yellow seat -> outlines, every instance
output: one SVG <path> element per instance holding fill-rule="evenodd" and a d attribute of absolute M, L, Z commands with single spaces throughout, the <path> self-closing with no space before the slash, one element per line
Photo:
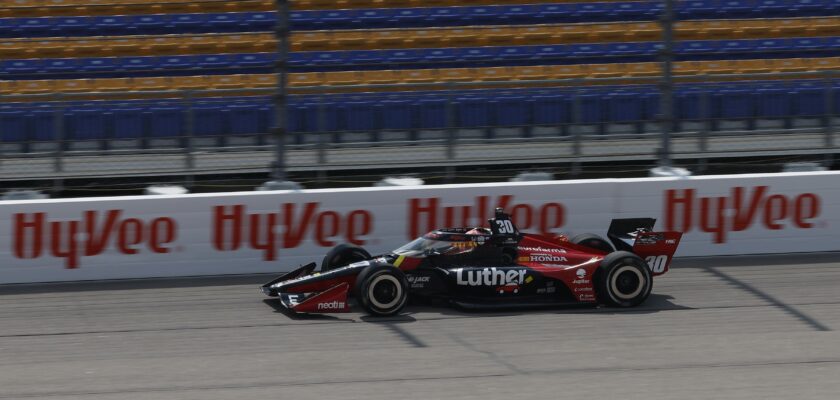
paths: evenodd
<path fill-rule="evenodd" d="M 29 53 L 32 58 L 61 58 L 71 56 L 72 58 L 73 41 L 57 40 L 41 40 L 39 41 L 29 42 Z"/>
<path fill-rule="evenodd" d="M 703 35 L 705 39 L 723 39 L 733 37 L 735 32 L 738 28 L 741 21 L 719 20 L 713 20 L 709 21 L 704 21 L 704 24 L 702 28 Z"/>
<path fill-rule="evenodd" d="M 545 67 L 550 79 L 570 79 L 583 78 L 588 75 L 586 69 L 589 65 L 553 65 Z"/>
<path fill-rule="evenodd" d="M 249 75 L 243 75 L 242 79 L 246 86 L 252 88 L 277 88 L 277 75 L 273 74 L 253 74 Z"/>
<path fill-rule="evenodd" d="M 64 80 L 57 80 L 55 84 L 55 90 L 60 93 L 80 93 L 91 92 L 95 91 L 95 87 L 91 80 L 87 79 L 66 79 Z"/>
<path fill-rule="evenodd" d="M 350 31 L 343 31 L 337 32 L 333 36 L 333 44 L 344 50 L 356 50 L 370 48 L 370 37 L 369 33 L 362 31 L 358 32 Z"/>
<path fill-rule="evenodd" d="M 113 55 L 111 44 L 109 40 L 76 40 L 78 41 L 65 42 L 66 54 L 67 57 L 77 57 L 81 58 L 86 57 L 107 57 Z"/>
<path fill-rule="evenodd" d="M 408 38 L 407 45 L 416 48 L 437 48 L 446 47 L 447 39 L 446 34 L 442 34 L 441 30 L 433 30 L 422 29 L 420 30 L 413 30 Z M 450 45 L 454 47 L 461 45 L 457 43 L 451 43 Z"/>
<path fill-rule="evenodd" d="M 11 11 L 12 17 L 39 17 L 45 11 L 41 8 L 38 7 L 42 5 L 38 0 L 6 0 L 2 4 L 12 10 Z"/>
<path fill-rule="evenodd" d="M 346 8 L 357 9 L 383 8 L 383 4 L 382 0 L 345 0 Z M 425 7 L 431 6 L 430 4 Z"/>
<path fill-rule="evenodd" d="M 722 61 L 684 62 L 675 63 L 674 73 L 680 75 L 691 75 L 700 72 L 707 75 L 716 75 L 733 74 L 737 72 L 737 64 L 733 61 Z M 698 70 L 696 73 L 694 69 L 695 64 Z"/>
<path fill-rule="evenodd" d="M 515 79 L 514 71 L 508 67 L 492 67 L 488 68 L 481 68 L 477 69 L 477 73 L 473 80 L 487 82 L 510 81 Z"/>
<path fill-rule="evenodd" d="M 162 37 L 153 37 L 145 40 L 146 49 L 150 55 L 174 55 L 183 54 L 182 43 L 181 39 L 176 37 L 168 37 L 164 36 Z"/>
<path fill-rule="evenodd" d="M 326 72 L 324 75 L 326 85 L 335 86 L 358 85 L 362 83 L 362 77 L 360 71 L 339 71 L 337 72 Z"/>
<path fill-rule="evenodd" d="M 271 35 L 256 35 L 252 44 L 252 52 L 263 52 L 276 53 L 278 50 L 278 43 L 275 38 L 271 37 Z M 228 46 L 227 49 L 231 49 Z"/>
<path fill-rule="evenodd" d="M 770 37 L 772 34 L 772 23 L 768 22 L 768 20 L 762 20 L 747 20 L 739 21 L 738 32 L 736 32 L 736 37 L 741 38 L 761 38 Z"/>
<path fill-rule="evenodd" d="M 29 42 L 23 41 L 0 40 L 0 58 L 4 59 L 25 58 L 30 58 L 30 56 L 22 57 L 23 54 L 26 54 L 27 46 Z"/>
<path fill-rule="evenodd" d="M 371 71 L 362 71 L 361 78 L 362 83 L 374 85 L 381 84 L 396 84 L 401 82 L 402 78 L 400 71 L 390 70 L 373 70 Z"/>
<path fill-rule="evenodd" d="M 773 72 L 802 72 L 807 71 L 811 68 L 806 61 L 800 58 L 791 58 L 789 59 L 780 59 L 770 60 Z"/>
<path fill-rule="evenodd" d="M 0 95 L 10 95 L 15 93 L 15 89 L 16 84 L 14 84 L 18 81 L 0 80 Z"/>
<path fill-rule="evenodd" d="M 615 63 L 613 64 L 590 64 L 587 71 L 590 78 L 609 78 L 620 77 L 628 74 L 624 65 L 625 64 Z"/>
<path fill-rule="evenodd" d="M 131 78 L 106 78 L 102 79 L 97 79 L 93 80 L 93 86 L 96 92 L 122 92 L 127 91 L 131 89 Z"/>
<path fill-rule="evenodd" d="M 168 14 L 181 14 L 202 13 L 201 4 L 200 2 L 179 2 L 165 2 L 160 4 L 161 9 L 161 13 Z"/>
<path fill-rule="evenodd" d="M 553 38 L 556 43 L 577 43 L 586 42 L 591 31 L 590 32 L 591 27 L 589 25 L 577 24 L 571 24 L 567 25 L 557 25 L 553 26 Z"/>
<path fill-rule="evenodd" d="M 426 69 L 420 70 L 405 70 L 401 71 L 401 75 L 402 83 L 410 84 L 427 83 L 432 83 L 440 81 L 437 75 L 438 70 Z"/>
<path fill-rule="evenodd" d="M 375 48 L 402 48 L 408 46 L 409 34 L 400 30 L 380 30 L 378 31 L 369 32 L 371 36 L 370 41 Z"/>
<path fill-rule="evenodd" d="M 127 38 L 116 38 L 103 41 L 103 45 L 109 46 L 111 54 L 115 56 L 123 56 L 136 55 L 142 53 L 143 46 L 143 42 L 135 39 Z"/>
<path fill-rule="evenodd" d="M 210 88 L 215 89 L 241 89 L 246 87 L 246 83 L 243 78 L 243 75 L 237 75 L 212 75 L 205 77 L 208 83 Z"/>
<path fill-rule="evenodd" d="M 186 54 L 213 54 L 225 52 L 238 52 L 234 50 L 227 51 L 228 44 L 234 41 L 227 38 L 221 41 L 218 38 L 211 35 L 194 35 L 182 39 L 183 51 Z"/>
<path fill-rule="evenodd" d="M 14 87 L 14 94 L 39 94 L 54 93 L 54 81 L 50 80 L 23 80 L 21 81 L 17 81 Z"/>
<path fill-rule="evenodd" d="M 172 85 L 167 77 L 142 77 L 140 78 L 133 78 L 131 81 L 131 91 L 160 91 L 173 89 Z"/>
<path fill-rule="evenodd" d="M 603 24 L 591 25 L 589 28 L 589 39 L 594 42 L 618 42 L 623 41 L 626 34 L 626 24 L 615 23 L 611 24 Z"/>
<path fill-rule="evenodd" d="M 840 57 L 828 57 L 824 58 L 817 58 L 808 60 L 807 63 L 810 70 L 815 71 L 840 71 Z"/>
<path fill-rule="evenodd" d="M 532 80 L 549 80 L 549 74 L 544 66 L 520 66 L 518 67 L 513 67 L 512 72 L 514 79 L 519 80 L 525 81 Z"/>
<path fill-rule="evenodd" d="M 662 72 L 660 65 L 657 63 L 648 62 L 644 63 L 632 63 L 626 65 L 627 75 L 631 77 L 640 77 L 661 76 Z"/>
<path fill-rule="evenodd" d="M 131 3 L 127 3 L 113 6 L 113 12 L 119 15 L 134 15 L 157 14 L 163 13 L 163 8 L 160 2 L 156 3 L 150 3 L 135 2 Z M 217 2 L 208 2 L 211 4 L 215 4 Z"/>
<path fill-rule="evenodd" d="M 476 80 L 478 73 L 472 68 L 449 68 L 445 69 L 439 69 L 437 75 L 439 82 L 472 82 Z"/>
<path fill-rule="evenodd" d="M 331 46 L 331 38 L 329 34 L 324 32 L 305 32 L 303 33 L 298 33 L 292 34 L 292 49 L 295 51 L 306 51 L 329 50 Z"/>
<path fill-rule="evenodd" d="M 773 23 L 774 28 L 773 31 L 774 36 L 787 37 L 799 37 L 808 36 L 808 33 L 810 26 L 807 20 L 799 19 L 782 19 L 780 20 L 774 20 Z"/>
<path fill-rule="evenodd" d="M 637 23 L 625 24 L 624 26 L 626 30 L 625 35 L 625 41 L 635 41 L 639 42 L 646 41 L 656 41 L 661 40 L 661 30 L 657 23 L 645 22 L 643 23 Z"/>
<path fill-rule="evenodd" d="M 454 29 L 449 29 L 433 33 L 438 33 L 446 40 L 439 40 L 436 42 L 442 44 L 448 42 L 451 47 L 472 47 L 481 45 L 482 37 L 480 29 L 464 28 L 458 28 Z M 428 43 L 435 43 L 433 40 Z"/>
<path fill-rule="evenodd" d="M 342 8 L 339 3 L 340 0 L 306 0 L 297 6 L 302 7 L 299 9 L 316 10 L 329 10 Z"/>
<path fill-rule="evenodd" d="M 206 76 L 181 76 L 177 77 L 172 78 L 171 86 L 176 89 L 181 90 L 201 90 L 208 89 L 210 86 Z"/>
<path fill-rule="evenodd" d="M 531 44 L 535 45 L 544 44 L 550 44 L 554 43 L 555 28 L 551 26 L 528 26 L 530 27 L 510 28 L 512 33 L 516 35 L 514 44 L 519 44 L 526 45 Z"/>
<path fill-rule="evenodd" d="M 517 44 L 517 31 L 511 28 L 497 27 L 491 27 L 493 28 L 483 29 L 481 33 L 484 42 L 489 46 L 508 46 Z"/>
<path fill-rule="evenodd" d="M 288 75 L 288 85 L 290 88 L 301 87 L 306 87 L 319 86 L 324 83 L 323 73 L 312 72 L 308 73 L 294 73 Z"/>
<path fill-rule="evenodd" d="M 693 39 L 704 39 L 704 32 L 703 30 L 706 26 L 703 21 L 680 21 L 674 24 L 674 30 L 675 38 L 680 40 Z M 661 31 L 657 26 L 657 36 L 661 36 Z"/>
<path fill-rule="evenodd" d="M 736 72 L 743 74 L 768 73 L 773 71 L 770 64 L 767 60 L 760 59 L 762 60 L 735 60 L 734 63 Z"/>
<path fill-rule="evenodd" d="M 809 36 L 840 36 L 840 18 L 836 17 L 829 17 L 825 18 L 817 18 L 809 20 Z"/>

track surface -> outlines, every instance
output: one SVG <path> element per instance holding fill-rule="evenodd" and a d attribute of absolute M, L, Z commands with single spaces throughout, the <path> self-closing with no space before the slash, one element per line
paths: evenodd
<path fill-rule="evenodd" d="M 631 310 L 584 309 L 496 313 L 463 313 L 446 309 L 409 307 L 405 316 L 383 321 L 352 314 L 293 319 L 277 310 L 254 287 L 264 276 L 216 278 L 196 281 L 173 280 L 0 287 L 0 398 L 97 399 L 233 399 L 256 398 L 299 399 L 485 399 L 489 398 L 546 399 L 838 399 L 840 385 L 840 254 L 678 260 L 676 268 L 656 281 L 653 297 L 643 307 Z"/>

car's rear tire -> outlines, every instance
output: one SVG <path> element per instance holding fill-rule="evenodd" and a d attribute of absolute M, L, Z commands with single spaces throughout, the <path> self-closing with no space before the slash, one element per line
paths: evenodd
<path fill-rule="evenodd" d="M 599 301 L 609 306 L 622 307 L 631 307 L 639 305 L 647 299 L 651 292 L 653 284 L 651 272 L 646 262 L 638 256 L 632 253 L 624 251 L 619 251 L 607 255 L 602 261 L 596 273 L 595 282 L 596 293 Z"/>
<path fill-rule="evenodd" d="M 371 255 L 363 248 L 352 244 L 344 243 L 333 247 L 326 255 L 322 261 L 321 266 L 321 271 L 324 272 L 356 262 L 370 259 Z"/>
<path fill-rule="evenodd" d="M 408 283 L 402 271 L 392 265 L 386 264 L 368 266 L 358 276 L 355 283 L 353 292 L 362 308 L 372 316 L 391 316 L 400 312 L 406 305 L 408 301 Z"/>
<path fill-rule="evenodd" d="M 610 242 L 598 235 L 590 233 L 583 233 L 576 236 L 569 240 L 574 244 L 580 245 L 607 253 L 608 254 L 614 252 L 615 250 Z"/>

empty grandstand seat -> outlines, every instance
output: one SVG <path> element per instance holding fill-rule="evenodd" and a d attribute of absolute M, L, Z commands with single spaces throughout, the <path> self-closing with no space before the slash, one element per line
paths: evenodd
<path fill-rule="evenodd" d="M 370 132 L 379 128 L 377 110 L 375 101 L 362 98 L 358 99 L 353 99 L 343 102 L 341 109 L 345 118 L 346 124 L 346 129 L 350 131 L 361 132 Z"/>
<path fill-rule="evenodd" d="M 799 19 L 782 19 L 774 21 L 772 28 L 772 36 L 779 37 L 784 37 L 809 36 L 807 32 L 810 27 L 807 20 Z"/>
<path fill-rule="evenodd" d="M 588 43 L 586 44 L 574 44 L 568 45 L 568 49 L 573 57 L 582 58 L 606 56 L 608 47 L 606 44 L 594 43 Z"/>
<path fill-rule="evenodd" d="M 751 120 L 755 115 L 755 98 L 751 90 L 746 88 L 734 87 L 727 87 L 715 92 L 713 98 L 713 115 L 719 119 L 716 123 L 716 129 L 747 129 L 753 121 Z"/>
<path fill-rule="evenodd" d="M 422 50 L 412 49 L 399 49 L 397 50 L 384 50 L 382 53 L 383 57 L 388 63 L 397 64 L 417 63 L 423 60 L 424 53 Z"/>
<path fill-rule="evenodd" d="M 199 101 L 190 105 L 194 125 L 192 134 L 196 136 L 220 136 L 229 132 L 228 121 L 231 114 L 224 104 L 210 101 Z"/>
<path fill-rule="evenodd" d="M 169 23 L 169 17 L 164 14 L 160 14 L 156 15 L 139 15 L 131 16 L 130 23 L 132 28 L 139 33 L 153 35 L 169 33 L 167 27 Z"/>
<path fill-rule="evenodd" d="M 651 41 L 657 41 L 661 40 L 661 34 L 659 26 L 655 23 L 649 22 L 641 22 L 639 23 L 634 23 L 626 25 L 625 40 L 628 41 L 642 42 Z M 676 30 L 678 25 L 674 25 Z M 675 34 L 679 32 L 675 30 Z"/>
<path fill-rule="evenodd" d="M 236 102 L 228 105 L 230 124 L 230 134 L 237 135 L 250 135 L 264 133 L 268 133 L 267 123 L 264 122 L 261 113 L 261 105 L 253 102 Z"/>
<path fill-rule="evenodd" d="M 54 28 L 53 24 L 54 20 L 51 18 L 25 18 L 17 21 L 17 25 L 15 30 L 18 35 L 26 37 L 37 37 L 50 36 Z"/>
<path fill-rule="evenodd" d="M 39 142 L 51 142 L 56 139 L 55 132 L 56 109 L 50 105 L 38 105 L 27 109 L 27 115 L 30 121 L 29 126 L 29 140 Z"/>
<path fill-rule="evenodd" d="M 793 107 L 790 89 L 783 86 L 770 84 L 772 85 L 763 85 L 755 89 L 756 105 L 756 115 L 758 119 L 756 122 L 756 128 L 776 128 L 784 126 L 784 121 L 793 114 Z"/>
<path fill-rule="evenodd" d="M 276 13 L 270 12 L 251 12 L 242 16 L 242 24 L 250 30 L 253 31 L 268 31 L 273 30 L 277 22 L 276 19 Z"/>
<path fill-rule="evenodd" d="M 185 55 L 173 55 L 169 56 L 164 56 L 159 58 L 158 62 L 158 66 L 163 69 L 168 70 L 184 70 L 189 69 L 195 67 L 198 63 L 197 57 L 193 56 Z"/>
<path fill-rule="evenodd" d="M 171 89 L 170 84 L 168 78 L 164 77 L 143 77 L 141 78 L 133 78 L 131 81 L 131 90 L 136 91 L 158 91 L 167 90 Z"/>
<path fill-rule="evenodd" d="M 691 0 L 680 4 L 679 4 L 676 10 L 676 14 L 679 19 L 687 20 L 688 19 L 708 19 L 717 18 L 720 8 L 718 2 L 714 0 Z"/>
<path fill-rule="evenodd" d="M 478 47 L 476 48 L 471 48 L 461 49 L 459 56 L 459 58 L 466 61 L 475 62 L 490 61 L 495 59 L 498 57 L 499 47 Z"/>
<path fill-rule="evenodd" d="M 95 105 L 89 104 L 68 108 L 65 112 L 65 127 L 66 135 L 65 139 L 73 141 L 98 140 L 105 139 L 107 127 L 110 123 L 110 115 L 101 108 Z"/>
<path fill-rule="evenodd" d="M 95 23 L 93 17 L 75 16 L 70 17 L 60 17 L 55 20 L 55 26 L 58 36 L 67 36 L 84 35 L 90 32 Z"/>
<path fill-rule="evenodd" d="M 638 92 L 626 90 L 611 92 L 606 98 L 607 106 L 606 116 L 607 120 L 612 123 L 607 129 L 609 133 L 634 133 L 640 131 L 640 125 L 635 123 L 645 119 L 645 102 L 639 100 L 644 97 Z"/>
<path fill-rule="evenodd" d="M 241 24 L 240 15 L 236 13 L 223 13 L 219 14 L 212 14 L 207 20 L 206 24 L 209 30 L 213 32 L 233 32 L 242 31 L 243 29 Z"/>
<path fill-rule="evenodd" d="M 433 63 L 438 62 L 449 62 L 454 61 L 458 59 L 459 53 L 457 49 L 449 48 L 442 48 L 440 49 L 432 49 L 424 51 L 424 58 L 425 60 Z"/>
<path fill-rule="evenodd" d="M 133 33 L 132 21 L 130 16 L 114 15 L 108 15 L 106 16 L 98 16 L 92 17 L 92 26 L 95 31 L 103 35 L 117 35 Z"/>
<path fill-rule="evenodd" d="M 24 74 L 36 74 L 44 69 L 43 61 L 39 59 L 19 59 L 17 60 L 7 60 L 0 62 L 2 66 L 2 73 L 11 75 Z"/>
<path fill-rule="evenodd" d="M 382 129 L 399 130 L 414 129 L 416 124 L 411 100 L 397 97 L 386 99 L 380 102 L 382 119 Z"/>
<path fill-rule="evenodd" d="M 519 46 L 515 47 L 506 47 L 499 49 L 497 56 L 500 60 L 509 61 L 517 61 L 528 60 L 534 58 L 538 48 L 553 47 L 551 46 Z M 539 58 L 550 58 L 544 55 Z M 562 48 L 564 47 L 561 45 L 555 47 Z"/>
<path fill-rule="evenodd" d="M 479 94 L 459 95 L 456 100 L 459 126 L 463 128 L 469 128 L 486 127 L 491 125 L 491 113 L 488 99 Z"/>
<path fill-rule="evenodd" d="M 76 93 L 91 92 L 95 90 L 92 81 L 85 79 L 69 79 L 65 80 L 57 80 L 55 84 L 55 90 L 60 93 Z"/>
<path fill-rule="evenodd" d="M 106 78 L 104 79 L 97 79 L 92 82 L 96 91 L 103 92 L 114 92 L 127 91 L 131 89 L 131 78 Z"/>
<path fill-rule="evenodd" d="M 150 56 L 136 56 L 134 57 L 121 57 L 117 58 L 120 69 L 128 71 L 149 71 L 159 67 L 158 57 Z"/>
<path fill-rule="evenodd" d="M 424 129 L 440 129 L 449 126 L 447 107 L 449 107 L 447 99 L 443 98 L 420 98 L 414 103 L 412 105 L 419 116 L 420 126 Z"/>
<path fill-rule="evenodd" d="M 184 132 L 184 108 L 174 103 L 168 103 L 162 102 L 154 104 L 147 108 L 146 119 L 145 123 L 149 128 L 148 136 L 153 139 L 156 138 L 176 138 L 181 136 Z M 174 143 L 165 140 L 164 145 Z M 159 142 L 152 142 L 151 145 L 154 146 Z"/>
<path fill-rule="evenodd" d="M 530 106 L 527 98 L 523 95 L 508 93 L 503 93 L 495 97 L 492 103 L 493 113 L 495 117 L 495 124 L 502 126 L 523 126 L 531 123 Z"/>
<path fill-rule="evenodd" d="M 235 55 L 235 65 L 240 68 L 266 68 L 273 67 L 277 60 L 276 54 L 272 53 L 255 53 L 251 54 L 239 54 Z"/>
<path fill-rule="evenodd" d="M 721 14 L 725 15 L 726 18 L 750 18 L 755 13 L 755 5 L 754 1 L 742 0 L 724 0 L 720 2 L 719 9 Z"/>
<path fill-rule="evenodd" d="M 234 60 L 234 56 L 230 54 L 213 54 L 211 55 L 201 55 L 195 56 L 195 65 L 203 69 L 215 69 L 228 68 L 233 64 Z"/>
<path fill-rule="evenodd" d="M 791 6 L 791 11 L 799 16 L 811 16 L 820 15 L 824 12 L 825 6 L 823 1 L 819 0 L 793 0 Z"/>
<path fill-rule="evenodd" d="M 120 67 L 117 59 L 110 57 L 97 57 L 95 58 L 84 58 L 80 60 L 80 66 L 82 71 L 88 73 L 96 73 L 113 71 Z"/>
<path fill-rule="evenodd" d="M 23 151 L 21 147 L 16 145 L 7 149 L 7 144 L 12 143 L 22 142 L 28 139 L 28 130 L 29 121 L 26 114 L 26 110 L 16 106 L 0 105 L 0 126 L 3 126 L 0 130 L 0 148 L 13 151 Z"/>
<path fill-rule="evenodd" d="M 784 0 L 758 0 L 756 4 L 756 9 L 763 18 L 778 18 L 788 16 L 791 10 L 790 9 L 789 2 Z"/>
<path fill-rule="evenodd" d="M 533 107 L 532 116 L 534 125 L 549 126 L 570 123 L 571 109 L 571 104 L 569 96 L 561 92 L 555 91 L 549 91 L 536 94 L 533 97 Z"/>
<path fill-rule="evenodd" d="M 826 111 L 826 91 L 822 85 L 810 82 L 802 82 L 792 86 L 792 92 L 794 108 L 792 113 L 795 117 L 793 121 L 794 127 L 805 127 L 816 126 L 820 124 L 820 119 Z"/>
<path fill-rule="evenodd" d="M 457 21 L 461 16 L 457 9 L 447 8 L 443 9 L 437 8 L 430 9 L 424 8 L 411 8 L 409 9 L 401 9 L 392 11 L 385 13 L 381 13 L 383 17 L 387 18 L 388 25 L 395 27 L 408 27 L 423 26 L 426 21 L 438 26 L 445 25 L 452 21 Z M 359 20 L 366 22 L 370 21 L 370 15 L 364 20 Z"/>
<path fill-rule="evenodd" d="M 361 81 L 365 84 L 392 84 L 401 83 L 402 77 L 399 71 L 391 70 L 374 70 L 370 71 L 361 71 Z"/>

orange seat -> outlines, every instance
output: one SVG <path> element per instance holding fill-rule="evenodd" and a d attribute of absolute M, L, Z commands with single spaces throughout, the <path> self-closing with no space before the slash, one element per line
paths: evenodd
<path fill-rule="evenodd" d="M 792 58 L 788 59 L 781 59 L 771 60 L 771 67 L 774 72 L 802 72 L 807 71 L 811 68 L 806 61 L 800 58 Z"/>
<path fill-rule="evenodd" d="M 814 36 L 840 36 L 840 18 L 836 17 L 830 17 L 826 18 L 816 18 L 808 21 L 810 34 Z"/>
<path fill-rule="evenodd" d="M 477 69 L 477 73 L 473 80 L 487 82 L 510 81 L 515 80 L 514 70 L 508 67 L 492 67 L 488 68 L 483 68 Z"/>
<path fill-rule="evenodd" d="M 182 41 L 184 53 L 191 54 L 213 54 L 226 52 L 226 46 L 233 41 L 226 38 L 222 41 L 212 35 L 195 35 L 183 38 Z"/>
<path fill-rule="evenodd" d="M 72 56 L 73 42 L 72 41 L 58 40 L 41 40 L 39 41 L 29 42 L 29 50 L 28 54 L 33 58 L 61 58 L 69 56 Z"/>
<path fill-rule="evenodd" d="M 16 82 L 18 81 L 0 80 L 0 95 L 10 95 L 15 93 L 16 89 Z"/>
<path fill-rule="evenodd" d="M 66 79 L 64 80 L 57 80 L 55 84 L 55 90 L 60 93 L 78 93 L 91 92 L 95 91 L 95 87 L 91 80 L 87 79 Z"/>
<path fill-rule="evenodd" d="M 521 45 L 532 44 L 536 45 L 543 44 L 550 44 L 554 43 L 555 28 L 551 26 L 529 26 L 531 27 L 511 28 L 512 33 L 516 35 L 515 40 L 518 42 L 513 44 L 523 44 Z"/>
<path fill-rule="evenodd" d="M 210 88 L 215 89 L 241 89 L 246 87 L 246 83 L 242 75 L 235 74 L 237 75 L 212 75 L 205 77 L 208 83 Z"/>
<path fill-rule="evenodd" d="M 734 67 L 737 72 L 742 74 L 746 74 L 767 73 L 772 72 L 771 64 L 768 61 L 770 60 L 734 60 Z"/>
<path fill-rule="evenodd" d="M 161 37 L 154 37 L 145 39 L 145 48 L 150 55 L 172 55 L 183 54 L 182 43 L 181 39 L 177 37 L 171 37 L 163 36 Z"/>
<path fill-rule="evenodd" d="M 210 86 L 206 76 L 178 76 L 172 78 L 171 86 L 176 89 L 181 90 L 201 90 L 208 89 Z"/>
<path fill-rule="evenodd" d="M 586 42 L 591 31 L 591 27 L 589 25 L 577 24 L 570 24 L 568 25 L 557 25 L 553 26 L 553 38 L 556 43 L 577 43 Z"/>
<path fill-rule="evenodd" d="M 93 80 L 93 86 L 96 91 L 101 92 L 120 92 L 127 91 L 131 89 L 131 78 L 106 78 L 102 79 L 97 79 Z"/>
<path fill-rule="evenodd" d="M 243 75 L 242 78 L 247 87 L 256 88 L 277 88 L 277 75 L 273 74 L 253 74 L 249 75 Z"/>
<path fill-rule="evenodd" d="M 401 71 L 389 70 L 374 70 L 370 71 L 362 71 L 361 78 L 362 83 L 374 85 L 381 84 L 396 84 L 402 81 Z"/>
<path fill-rule="evenodd" d="M 331 38 L 327 33 L 321 32 L 307 32 L 303 33 L 292 34 L 292 50 L 297 51 L 329 50 L 331 46 Z"/>
<path fill-rule="evenodd" d="M 408 45 L 409 36 L 407 33 L 400 30 L 381 30 L 370 32 L 372 45 L 377 48 L 402 48 Z"/>
<path fill-rule="evenodd" d="M 549 80 L 549 74 L 544 66 L 521 66 L 519 67 L 513 67 L 512 72 L 514 79 L 519 80 Z"/>
<path fill-rule="evenodd" d="M 840 71 L 840 57 L 827 57 L 823 58 L 817 58 L 808 60 L 807 63 L 810 70 L 815 71 Z"/>
<path fill-rule="evenodd" d="M 432 32 L 437 33 L 448 41 L 449 45 L 453 47 L 468 47 L 479 46 L 481 43 L 482 37 L 480 29 L 465 28 L 459 28 L 455 29 L 448 29 L 441 32 Z M 443 40 L 438 40 L 437 43 L 445 42 Z M 428 43 L 435 43 L 433 40 Z M 416 36 L 414 37 L 416 41 Z"/>
<path fill-rule="evenodd" d="M 65 52 L 67 57 L 105 57 L 113 55 L 111 44 L 109 40 L 79 40 L 75 41 L 68 41 L 64 43 L 66 48 Z"/>
<path fill-rule="evenodd" d="M 701 62 L 683 62 L 675 63 L 674 73 L 680 75 L 692 75 L 698 73 L 702 73 L 707 75 L 728 74 L 733 74 L 737 72 L 737 64 L 733 61 L 705 61 Z"/>
<path fill-rule="evenodd" d="M 767 20 L 744 20 L 739 22 L 737 37 L 752 38 L 763 38 L 772 36 L 772 24 Z"/>
<path fill-rule="evenodd" d="M 273 0 L 244 0 L 242 1 L 231 1 L 227 3 L 228 10 L 231 12 L 255 12 L 276 11 L 276 7 Z"/>
<path fill-rule="evenodd" d="M 56 81 L 50 80 L 24 80 L 20 81 L 17 81 L 14 87 L 14 94 L 38 94 L 55 93 L 54 87 Z"/>
<path fill-rule="evenodd" d="M 661 29 L 657 23 L 647 22 L 643 23 L 634 23 L 625 25 L 626 30 L 625 37 L 625 41 L 656 41 L 661 40 Z"/>
<path fill-rule="evenodd" d="M 774 20 L 773 23 L 774 28 L 773 30 L 774 36 L 788 37 L 807 36 L 810 26 L 807 20 L 799 19 L 782 19 L 780 20 Z"/>
<path fill-rule="evenodd" d="M 362 31 L 358 32 L 348 31 L 343 31 L 341 32 L 337 32 L 333 37 L 333 44 L 342 49 L 353 50 L 365 49 L 370 47 L 370 37 L 369 33 Z"/>
<path fill-rule="evenodd" d="M 594 42 L 616 42 L 623 41 L 626 34 L 626 24 L 615 23 L 611 24 L 605 24 L 591 25 L 589 28 L 589 39 Z"/>
<path fill-rule="evenodd" d="M 508 28 L 496 27 L 481 30 L 481 34 L 485 43 L 490 46 L 506 46 L 519 44 L 517 42 L 517 30 Z"/>
<path fill-rule="evenodd" d="M 674 30 L 675 38 L 682 40 L 691 39 L 704 39 L 704 32 L 703 30 L 706 26 L 703 21 L 680 21 L 675 23 L 673 28 Z M 661 31 L 657 26 L 657 36 L 661 36 Z"/>
<path fill-rule="evenodd" d="M 476 80 L 478 73 L 472 68 L 448 68 L 446 69 L 439 69 L 437 75 L 438 81 L 443 82 L 472 82 Z"/>
<path fill-rule="evenodd" d="M 568 79 L 583 78 L 588 75 L 586 69 L 589 65 L 553 65 L 545 67 L 550 79 Z"/>
<path fill-rule="evenodd" d="M 140 78 L 133 78 L 131 81 L 131 90 L 136 91 L 158 91 L 169 90 L 173 89 L 172 85 L 167 77 L 144 77 Z"/>
<path fill-rule="evenodd" d="M 29 42 L 23 41 L 0 40 L 0 58 L 5 59 L 24 58 L 22 55 L 26 54 L 27 47 Z M 25 58 L 30 58 L 31 56 L 27 55 Z"/>
<path fill-rule="evenodd" d="M 44 9 L 37 7 L 41 5 L 39 1 L 35 0 L 5 0 L 2 5 L 11 9 L 11 17 L 37 17 L 41 15 Z"/>
<path fill-rule="evenodd" d="M 324 83 L 323 73 L 311 72 L 307 73 L 294 73 L 288 75 L 288 85 L 290 88 L 297 87 L 305 87 L 318 86 Z"/>
<path fill-rule="evenodd" d="M 432 29 L 430 30 L 429 29 L 413 30 L 408 38 L 407 45 L 416 48 L 436 48 L 447 47 L 446 35 L 441 33 L 441 31 Z M 460 46 L 460 44 L 455 43 L 451 43 L 452 46 Z"/>
<path fill-rule="evenodd" d="M 325 84 L 332 86 L 358 85 L 362 83 L 362 77 L 360 71 L 339 71 L 337 72 L 328 72 L 324 74 Z"/>
<path fill-rule="evenodd" d="M 738 28 L 741 21 L 719 20 L 714 20 L 710 21 L 704 21 L 702 29 L 703 35 L 705 39 L 722 39 L 732 37 Z"/>
<path fill-rule="evenodd" d="M 632 63 L 626 65 L 627 75 L 633 77 L 639 77 L 662 76 L 662 71 L 660 65 L 657 63 L 649 62 L 644 63 Z"/>
<path fill-rule="evenodd" d="M 160 4 L 161 13 L 168 14 L 179 14 L 202 13 L 201 2 L 179 2 L 165 2 Z"/>
<path fill-rule="evenodd" d="M 617 63 L 613 64 L 590 64 L 587 70 L 589 78 L 611 78 L 624 76 L 627 72 L 624 64 Z"/>
<path fill-rule="evenodd" d="M 107 45 L 110 49 L 111 54 L 115 56 L 121 56 L 136 55 L 142 53 L 143 46 L 143 42 L 139 40 L 128 38 L 116 38 L 103 41 L 103 45 Z"/>
<path fill-rule="evenodd" d="M 431 83 L 439 81 L 437 74 L 438 70 L 428 69 L 424 69 L 420 70 L 405 70 L 401 71 L 401 77 L 403 83 L 411 84 L 424 83 Z"/>

